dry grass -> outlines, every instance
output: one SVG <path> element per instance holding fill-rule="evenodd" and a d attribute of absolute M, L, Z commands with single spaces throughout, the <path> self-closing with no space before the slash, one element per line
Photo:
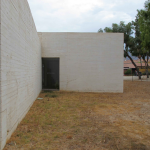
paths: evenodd
<path fill-rule="evenodd" d="M 24 119 L 20 124 L 17 129 L 8 142 L 4 150 L 150 150 L 150 82 L 137 82 L 125 81 L 124 86 L 124 94 L 100 93 L 87 93 L 65 92 L 62 91 L 58 92 L 48 93 L 43 92 L 38 96 L 45 98 L 42 100 L 36 100 L 34 104 Z"/>

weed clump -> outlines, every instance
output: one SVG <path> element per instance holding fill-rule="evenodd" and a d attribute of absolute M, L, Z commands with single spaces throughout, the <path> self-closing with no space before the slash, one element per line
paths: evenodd
<path fill-rule="evenodd" d="M 58 95 L 54 94 L 48 94 L 46 95 L 45 96 L 45 97 L 54 98 L 58 97 Z"/>

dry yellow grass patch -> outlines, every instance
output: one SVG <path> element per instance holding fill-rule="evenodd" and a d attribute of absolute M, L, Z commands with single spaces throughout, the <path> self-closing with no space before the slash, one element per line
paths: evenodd
<path fill-rule="evenodd" d="M 150 82 L 138 82 L 124 81 L 124 94 L 102 93 L 88 93 L 66 92 L 62 92 L 64 91 L 50 93 L 46 92 L 43 92 L 38 96 L 43 98 L 43 100 L 36 100 L 34 104 L 24 119 L 20 124 L 17 129 L 8 142 L 4 150 L 150 150 Z"/>

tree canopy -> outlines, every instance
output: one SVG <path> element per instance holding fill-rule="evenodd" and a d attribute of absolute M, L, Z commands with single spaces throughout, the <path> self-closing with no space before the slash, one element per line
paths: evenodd
<path fill-rule="evenodd" d="M 139 17 L 138 22 L 140 27 L 141 35 L 141 41 L 142 39 L 141 45 L 143 52 L 148 53 L 150 53 L 150 0 L 149 0 L 145 2 L 145 9 L 141 10 L 138 10 L 138 12 L 137 16 Z"/>

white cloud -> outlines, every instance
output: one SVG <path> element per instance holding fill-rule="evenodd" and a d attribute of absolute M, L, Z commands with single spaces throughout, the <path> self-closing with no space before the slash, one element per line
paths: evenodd
<path fill-rule="evenodd" d="M 133 0 L 125 0 L 127 1 L 121 0 L 28 0 L 38 32 L 97 32 L 98 28 L 103 28 L 107 26 L 111 26 L 112 23 L 118 23 L 121 21 L 129 22 L 129 21 L 133 20 L 136 14 L 136 10 L 138 9 L 142 9 L 144 5 L 145 0 L 139 0 L 141 1 Z"/>

